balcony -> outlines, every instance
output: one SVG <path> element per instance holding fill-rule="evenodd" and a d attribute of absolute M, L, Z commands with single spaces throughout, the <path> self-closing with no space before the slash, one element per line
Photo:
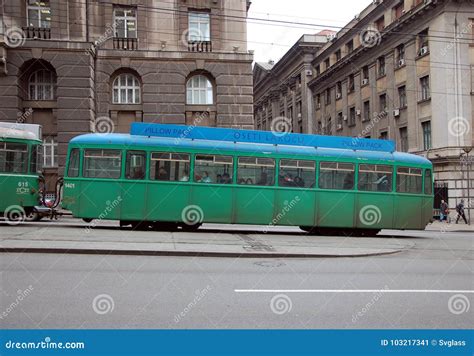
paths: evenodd
<path fill-rule="evenodd" d="M 212 42 L 210 41 L 189 41 L 188 44 L 188 51 L 191 52 L 212 52 Z"/>
<path fill-rule="evenodd" d="M 136 38 L 124 38 L 114 37 L 113 39 L 113 43 L 114 49 L 123 50 L 137 50 L 138 48 L 138 39 Z"/>
<path fill-rule="evenodd" d="M 51 37 L 51 29 L 49 28 L 26 27 L 25 27 L 22 27 L 26 39 L 50 39 Z"/>

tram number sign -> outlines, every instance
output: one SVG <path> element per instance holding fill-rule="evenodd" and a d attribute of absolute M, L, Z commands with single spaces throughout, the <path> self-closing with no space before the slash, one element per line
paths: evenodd
<path fill-rule="evenodd" d="M 71 189 L 75 189 L 75 184 L 73 183 L 65 183 L 65 188 Z"/>
<path fill-rule="evenodd" d="M 17 195 L 24 195 L 28 194 L 30 190 L 29 189 L 29 183 L 25 181 L 23 182 L 18 182 L 18 185 L 16 191 Z"/>

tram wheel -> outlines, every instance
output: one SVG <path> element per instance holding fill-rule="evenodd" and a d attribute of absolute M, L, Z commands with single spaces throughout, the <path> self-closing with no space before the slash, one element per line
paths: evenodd
<path fill-rule="evenodd" d="M 362 237 L 376 237 L 377 235 L 381 230 L 379 229 L 361 229 L 357 231 L 357 235 L 358 235 Z"/>
<path fill-rule="evenodd" d="M 305 226 L 300 226 L 300 229 L 309 234 L 318 234 L 318 229 L 317 227 Z"/>
<path fill-rule="evenodd" d="M 193 225 L 189 225 L 184 223 L 181 223 L 180 226 L 183 231 L 188 232 L 195 232 L 201 227 L 202 223 L 198 223 Z"/>
<path fill-rule="evenodd" d="M 154 222 L 153 222 L 152 226 L 155 231 L 176 231 L 178 228 L 178 224 L 173 222 L 164 222 L 156 221 Z"/>
<path fill-rule="evenodd" d="M 91 223 L 93 220 L 94 219 L 88 218 L 83 218 L 82 220 L 87 223 Z"/>

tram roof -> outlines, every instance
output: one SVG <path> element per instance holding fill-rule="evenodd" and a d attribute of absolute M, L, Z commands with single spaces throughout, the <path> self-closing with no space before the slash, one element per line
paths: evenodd
<path fill-rule="evenodd" d="M 384 162 L 399 162 L 422 165 L 431 165 L 431 162 L 423 157 L 411 154 L 399 152 L 391 152 L 369 151 L 346 149 L 303 147 L 284 145 L 278 145 L 236 142 L 181 138 L 157 137 L 151 137 L 123 134 L 87 134 L 75 137 L 71 141 L 72 144 L 83 145 L 95 145 L 138 146 L 162 146 L 171 149 L 190 149 L 199 150 L 234 151 L 252 153 L 258 152 L 264 154 L 280 154 L 297 157 L 306 158 L 315 156 L 322 157 L 333 157 L 337 158 L 377 160 Z"/>
<path fill-rule="evenodd" d="M 0 138 L 4 139 L 7 138 L 15 139 L 32 140 L 37 140 L 38 142 L 38 137 L 33 133 L 29 131 L 26 131 L 14 129 L 10 128 L 0 127 Z"/>

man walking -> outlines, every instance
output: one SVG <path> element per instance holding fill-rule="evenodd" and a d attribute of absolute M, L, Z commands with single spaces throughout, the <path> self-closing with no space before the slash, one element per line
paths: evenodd
<path fill-rule="evenodd" d="M 468 224 L 465 214 L 464 209 L 464 200 L 462 199 L 460 203 L 456 206 L 456 211 L 458 214 L 456 221 L 456 224 L 458 224 L 460 218 L 462 217 L 465 223 Z"/>
<path fill-rule="evenodd" d="M 449 211 L 448 204 L 443 200 L 441 200 L 440 207 L 440 222 L 443 222 L 443 220 L 446 220 L 447 223 L 449 223 Z"/>

